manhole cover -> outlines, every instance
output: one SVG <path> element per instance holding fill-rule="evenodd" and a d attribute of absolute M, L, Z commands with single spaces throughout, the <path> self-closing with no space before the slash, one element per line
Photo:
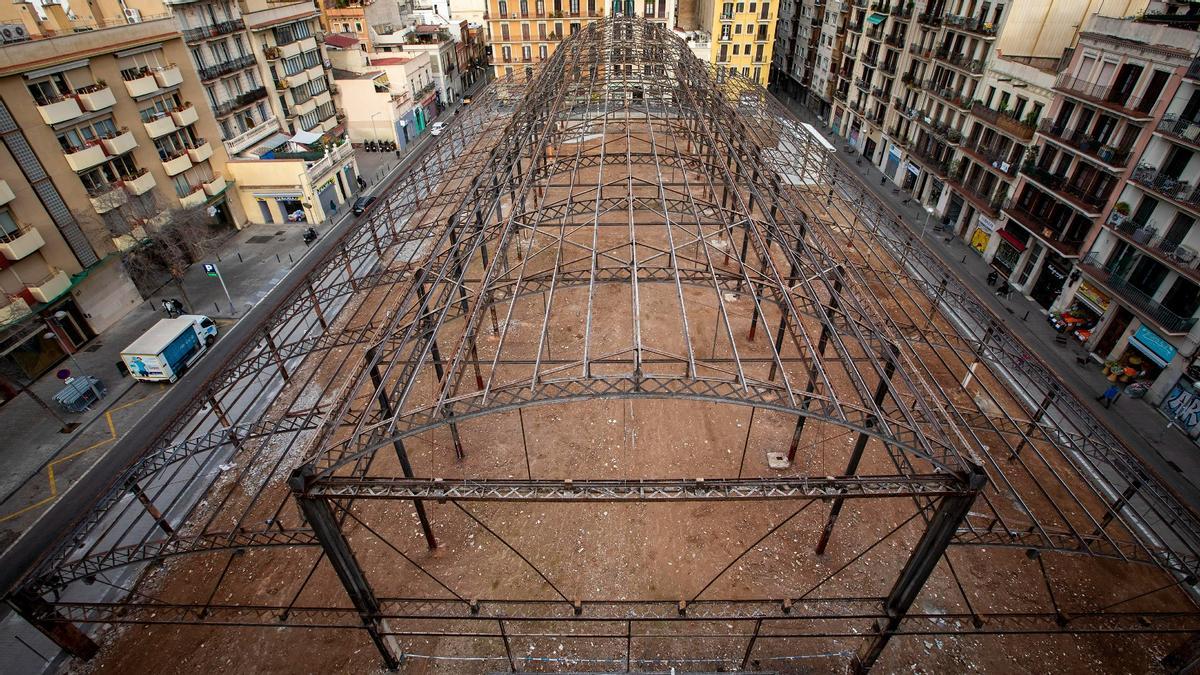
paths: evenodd
<path fill-rule="evenodd" d="M 88 352 L 96 352 L 104 346 L 100 343 L 95 343 L 82 350 Z"/>
<path fill-rule="evenodd" d="M 260 235 L 251 237 L 247 241 L 247 243 L 254 244 L 260 244 L 269 242 L 273 239 L 273 235 Z"/>

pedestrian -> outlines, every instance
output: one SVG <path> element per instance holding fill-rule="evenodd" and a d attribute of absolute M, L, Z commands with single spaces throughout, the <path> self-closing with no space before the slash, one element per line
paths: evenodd
<path fill-rule="evenodd" d="M 1008 297 L 1010 292 L 1010 288 L 1007 282 L 1000 282 L 1000 285 L 996 292 L 996 295 L 1001 298 L 1004 299 Z"/>
<path fill-rule="evenodd" d="M 330 214 L 336 214 L 337 208 L 336 204 L 334 200 L 331 200 L 329 204 L 329 208 Z"/>
<path fill-rule="evenodd" d="M 366 181 L 360 176 L 357 177 L 357 182 L 359 186 L 360 190 L 364 189 L 368 186 L 367 185 Z"/>
<path fill-rule="evenodd" d="M 886 176 L 882 176 L 882 174 L 880 180 L 880 184 L 881 186 L 885 185 L 886 181 Z"/>
<path fill-rule="evenodd" d="M 988 274 L 986 278 L 986 282 L 989 287 L 993 287 L 996 283 L 998 279 L 998 272 L 995 270 L 991 270 Z"/>
<path fill-rule="evenodd" d="M 1096 400 L 1102 402 L 1105 408 L 1110 408 L 1111 404 L 1119 398 L 1120 394 L 1120 387 L 1114 383 L 1107 388 L 1103 393 L 1096 397 Z"/>

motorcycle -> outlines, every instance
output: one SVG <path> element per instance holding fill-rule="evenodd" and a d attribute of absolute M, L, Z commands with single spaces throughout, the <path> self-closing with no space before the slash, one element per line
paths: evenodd
<path fill-rule="evenodd" d="M 318 235 L 314 228 L 310 227 L 304 231 L 303 236 L 303 240 L 306 245 L 311 245 L 318 237 Z"/>

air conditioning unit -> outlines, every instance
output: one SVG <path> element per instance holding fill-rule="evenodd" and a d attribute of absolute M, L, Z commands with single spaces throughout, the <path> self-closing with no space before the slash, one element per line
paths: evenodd
<path fill-rule="evenodd" d="M 10 43 L 21 42 L 29 40 L 28 34 L 25 28 L 22 24 L 4 24 L 0 26 L 0 40 L 4 43 Z"/>
<path fill-rule="evenodd" d="M 142 22 L 140 10 L 126 7 L 124 13 L 127 23 L 133 24 L 134 23 L 138 23 Z"/>

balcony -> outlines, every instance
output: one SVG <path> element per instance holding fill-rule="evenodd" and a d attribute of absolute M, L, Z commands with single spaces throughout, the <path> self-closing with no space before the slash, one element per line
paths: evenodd
<path fill-rule="evenodd" d="M 191 192 L 187 195 L 180 197 L 180 201 L 183 208 L 190 208 L 202 205 L 207 202 L 207 196 L 202 185 L 193 188 Z"/>
<path fill-rule="evenodd" d="M 265 87 L 261 86 L 257 88 L 238 95 L 234 101 L 234 108 L 240 108 L 263 99 L 267 97 L 267 91 Z"/>
<path fill-rule="evenodd" d="M 126 192 L 122 190 L 119 183 L 105 185 L 99 189 L 88 191 L 89 197 L 95 211 L 100 215 L 123 205 L 128 201 Z"/>
<path fill-rule="evenodd" d="M 0 325 L 5 325 L 16 322 L 30 313 L 30 309 L 28 304 L 24 298 L 20 296 L 9 296 L 5 294 L 0 294 Z"/>
<path fill-rule="evenodd" d="M 1169 240 L 1155 229 L 1136 221 L 1113 210 L 1105 221 L 1105 225 L 1141 250 L 1154 256 L 1166 264 L 1194 279 L 1200 277 L 1200 252 L 1182 245 L 1180 241 Z"/>
<path fill-rule="evenodd" d="M 996 36 L 996 28 L 992 23 L 986 22 L 979 18 L 969 17 L 950 14 L 945 14 L 943 17 L 944 25 L 957 30 L 976 34 L 986 39 L 994 39 Z"/>
<path fill-rule="evenodd" d="M 1077 98 L 1100 105 L 1124 116 L 1140 120 L 1147 120 L 1151 118 L 1155 100 L 1144 106 L 1141 99 L 1133 97 L 1130 89 L 1118 89 L 1115 84 L 1101 85 L 1083 79 L 1070 77 L 1065 72 L 1056 81 L 1053 89 L 1067 93 Z"/>
<path fill-rule="evenodd" d="M 1165 114 L 1155 129 L 1160 133 L 1185 142 L 1195 147 L 1200 147 L 1200 124 L 1183 119 L 1174 114 Z"/>
<path fill-rule="evenodd" d="M 936 85 L 931 79 L 924 82 L 924 89 L 934 96 L 946 102 L 952 106 L 964 112 L 968 112 L 974 103 L 970 98 L 954 92 L 948 88 Z"/>
<path fill-rule="evenodd" d="M 209 159 L 213 154 L 213 150 L 210 143 L 203 139 L 196 139 L 196 145 L 187 149 L 188 156 L 192 163 L 197 164 Z"/>
<path fill-rule="evenodd" d="M 182 31 L 184 40 L 188 42 L 195 42 L 232 33 L 244 29 L 244 21 L 240 18 L 209 25 L 186 29 Z"/>
<path fill-rule="evenodd" d="M 1038 128 L 1039 132 L 1059 143 L 1074 148 L 1100 162 L 1117 173 L 1121 173 L 1123 168 L 1130 159 L 1132 148 L 1122 148 L 1096 143 L 1091 135 L 1075 130 L 1067 130 L 1064 125 L 1056 124 L 1047 119 L 1042 121 Z"/>
<path fill-rule="evenodd" d="M 307 167 L 306 169 L 311 181 L 318 182 L 323 175 L 331 169 L 333 169 L 340 165 L 341 161 L 353 154 L 353 148 L 348 142 L 335 147 L 335 148 L 323 157 Z"/>
<path fill-rule="evenodd" d="M 909 53 L 915 56 L 915 57 L 927 60 L 932 57 L 932 49 L 925 48 L 916 43 L 911 43 L 908 48 Z"/>
<path fill-rule="evenodd" d="M 206 195 L 210 197 L 219 195 L 226 189 L 227 185 L 225 178 L 221 175 L 216 175 L 209 181 L 202 183 L 203 190 Z"/>
<path fill-rule="evenodd" d="M 134 136 L 127 128 L 122 128 L 114 135 L 101 138 L 101 142 L 106 153 L 110 156 L 118 156 L 126 153 L 134 149 L 138 145 Z"/>
<path fill-rule="evenodd" d="M 185 127 L 198 122 L 198 112 L 189 101 L 182 106 L 171 111 L 170 115 L 175 124 L 179 127 Z"/>
<path fill-rule="evenodd" d="M 24 227 L 15 235 L 6 235 L 0 234 L 0 254 L 9 261 L 18 261 L 30 255 L 40 249 L 46 243 L 37 228 Z"/>
<path fill-rule="evenodd" d="M 115 97 L 110 87 L 103 84 L 98 83 L 87 87 L 81 88 L 76 91 L 80 104 L 85 111 L 97 111 L 109 108 L 115 105 Z"/>
<path fill-rule="evenodd" d="M 147 68 L 144 68 L 135 76 L 130 79 L 125 79 L 125 84 L 128 94 L 134 98 L 138 98 L 149 95 L 157 91 L 159 87 L 154 72 Z"/>
<path fill-rule="evenodd" d="M 252 54 L 232 59 L 215 65 L 202 67 L 197 70 L 201 80 L 207 81 L 212 80 L 225 75 L 242 70 L 255 64 L 255 60 Z"/>
<path fill-rule="evenodd" d="M 1092 253 L 1081 265 L 1082 271 L 1112 291 L 1128 304 L 1130 308 L 1142 318 L 1148 319 L 1169 334 L 1179 335 L 1187 333 L 1196 322 L 1196 318 L 1181 316 L 1153 299 L 1152 295 L 1135 286 L 1120 275 L 1121 271 L 1114 265 L 1101 266 L 1098 259 Z"/>
<path fill-rule="evenodd" d="M 14 200 L 15 196 L 11 188 L 5 180 L 0 179 L 0 206 L 8 203 Z"/>
<path fill-rule="evenodd" d="M 64 272 L 60 270 L 51 274 L 34 284 L 28 284 L 27 288 L 32 296 L 41 303 L 49 303 L 65 293 L 71 287 L 71 278 Z"/>
<path fill-rule="evenodd" d="M 1045 220 L 1014 201 L 1013 202 L 1002 206 L 1003 211 L 1025 229 L 1039 238 L 1064 257 L 1073 258 L 1078 256 L 1084 243 L 1083 239 L 1075 240 L 1065 240 L 1060 237 L 1064 236 L 1055 229 L 1048 227 Z"/>
<path fill-rule="evenodd" d="M 1192 186 L 1189 181 L 1181 181 L 1177 178 L 1164 173 L 1152 166 L 1140 163 L 1133 171 L 1129 179 L 1148 190 L 1193 210 L 1200 210 L 1200 188 Z"/>
<path fill-rule="evenodd" d="M 958 145 L 962 140 L 961 132 L 943 122 L 934 119 L 917 111 L 914 118 L 917 122 L 925 127 L 937 138 L 951 145 Z"/>
<path fill-rule="evenodd" d="M 941 14 L 929 13 L 922 13 L 917 15 L 917 20 L 920 24 L 931 27 L 938 27 L 942 25 L 943 20 Z"/>
<path fill-rule="evenodd" d="M 99 140 L 95 140 L 90 142 L 82 148 L 77 148 L 64 153 L 67 162 L 75 172 L 80 172 L 92 168 L 104 162 L 107 157 L 104 148 Z"/>
<path fill-rule="evenodd" d="M 1108 195 L 1098 195 L 1090 193 L 1082 187 L 1072 184 L 1065 175 L 1055 174 L 1039 166 L 1028 163 L 1022 167 L 1022 171 L 1025 175 L 1090 217 L 1098 216 L 1107 201 Z M 1107 192 L 1111 193 L 1111 185 Z"/>
<path fill-rule="evenodd" d="M 938 51 L 935 55 L 935 57 L 956 69 L 967 73 L 972 76 L 982 76 L 984 68 L 984 62 L 980 59 L 972 58 L 962 54 L 946 54 Z"/>
<path fill-rule="evenodd" d="M 1185 76 L 1192 79 L 1200 79 L 1200 55 L 1192 60 L 1186 72 Z"/>
<path fill-rule="evenodd" d="M 138 196 L 144 194 L 157 185 L 154 177 L 147 169 L 140 169 L 139 173 L 134 176 L 128 176 L 123 179 L 124 186 L 129 193 L 134 196 Z"/>
<path fill-rule="evenodd" d="M 964 152 L 988 169 L 1009 178 L 1016 176 L 1018 171 L 1020 155 L 1015 160 L 1011 159 L 1012 149 L 993 146 L 987 146 L 977 143 L 964 143 L 961 147 Z"/>
<path fill-rule="evenodd" d="M 958 166 L 952 166 L 946 177 L 947 182 L 956 188 L 960 195 L 966 198 L 979 210 L 994 218 L 998 217 L 1003 206 L 1005 186 L 999 182 L 992 188 L 998 187 L 1002 188 L 999 194 L 994 194 L 990 191 L 983 189 L 980 185 L 969 182 L 966 178 L 967 169 L 964 164 L 959 163 Z"/>
<path fill-rule="evenodd" d="M 262 123 L 230 139 L 224 141 L 227 153 L 232 156 L 237 154 L 269 136 L 280 128 L 277 118 L 272 117 Z"/>
<path fill-rule="evenodd" d="M 166 114 L 162 114 L 154 119 L 143 122 L 147 132 L 152 138 L 158 138 L 172 132 L 176 131 L 177 128 L 172 117 Z"/>
<path fill-rule="evenodd" d="M 174 64 L 167 65 L 154 69 L 154 76 L 159 87 L 164 88 L 176 86 L 182 83 L 182 75 L 179 68 Z"/>
<path fill-rule="evenodd" d="M 1032 139 L 1035 127 L 1017 119 L 1010 113 L 998 111 L 977 103 L 970 108 L 971 114 L 983 120 L 995 128 L 1019 140 L 1026 142 Z"/>
<path fill-rule="evenodd" d="M 191 168 L 192 164 L 187 151 L 185 150 L 173 156 L 164 159 L 162 163 L 166 172 L 170 176 L 175 176 Z"/>
<path fill-rule="evenodd" d="M 78 100 L 72 96 L 66 96 L 52 102 L 38 106 L 38 110 L 45 123 L 49 125 L 55 125 L 79 117 L 83 112 Z"/>

